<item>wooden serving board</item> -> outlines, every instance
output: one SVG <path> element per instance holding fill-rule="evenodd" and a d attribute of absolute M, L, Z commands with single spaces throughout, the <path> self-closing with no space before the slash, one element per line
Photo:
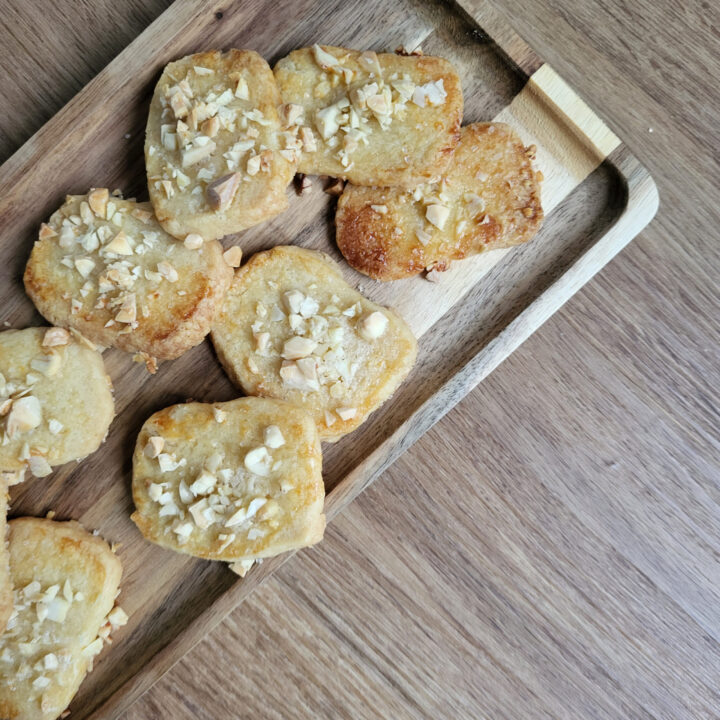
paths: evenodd
<path fill-rule="evenodd" d="M 240 2 L 178 0 L 0 168 L 0 321 L 17 328 L 44 323 L 22 290 L 22 271 L 39 226 L 61 202 L 66 193 L 82 193 L 92 186 L 120 187 L 127 196 L 146 197 L 142 151 L 145 120 L 151 92 L 164 64 L 175 58 L 209 48 L 252 48 L 273 63 L 292 49 L 316 42 L 389 52 L 401 46 L 447 57 L 459 68 L 465 96 L 465 123 L 495 119 L 512 124 L 526 142 L 538 145 L 537 164 L 544 174 L 543 203 L 548 219 L 533 242 L 511 251 L 496 251 L 457 263 L 435 285 L 419 277 L 381 285 L 347 268 L 333 243 L 334 199 L 323 193 L 318 181 L 310 194 L 292 198 L 288 212 L 225 242 L 241 244 L 246 255 L 276 244 L 293 243 L 322 250 L 340 260 L 348 280 L 371 299 L 397 308 L 420 338 L 419 364 L 395 396 L 360 429 L 337 444 L 323 447 L 329 521 L 530 335 L 647 224 L 657 210 L 657 191 L 649 174 L 585 103 L 481 0 L 464 0 L 456 5 L 410 0 L 383 3 L 379 0 L 247 0 Z M 73 719 L 117 717 L 289 556 L 267 560 L 241 580 L 221 564 L 184 557 L 145 542 L 131 522 L 131 454 L 138 428 L 151 412 L 184 400 L 221 401 L 238 396 L 222 371 L 207 341 L 176 361 L 163 363 L 154 377 L 117 350 L 105 351 L 106 364 L 115 386 L 117 415 L 104 447 L 81 463 L 63 466 L 48 478 L 29 480 L 11 491 L 12 516 L 56 511 L 58 519 L 73 518 L 118 544 L 124 572 L 120 602 L 130 615 L 130 623 L 115 634 L 113 645 L 104 651 L 72 704 Z"/>

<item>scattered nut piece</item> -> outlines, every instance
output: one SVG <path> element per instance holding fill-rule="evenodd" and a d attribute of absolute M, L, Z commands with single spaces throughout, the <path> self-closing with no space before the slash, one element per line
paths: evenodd
<path fill-rule="evenodd" d="M 31 362 L 31 368 L 49 377 L 56 375 L 62 365 L 62 358 L 57 352 L 51 350 L 50 352 L 42 357 L 34 358 Z"/>
<path fill-rule="evenodd" d="M 107 206 L 109 198 L 109 192 L 107 188 L 99 188 L 91 191 L 88 195 L 88 203 L 90 208 L 96 216 L 104 219 L 106 215 Z"/>
<path fill-rule="evenodd" d="M 413 50 L 409 50 L 404 46 L 399 46 L 395 51 L 395 53 L 401 56 L 423 56 L 423 49 L 419 46 Z"/>
<path fill-rule="evenodd" d="M 134 353 L 133 358 L 132 358 L 134 362 L 139 363 L 144 363 L 149 374 L 153 375 L 157 373 L 158 367 L 158 362 L 156 358 L 144 352 Z"/>
<path fill-rule="evenodd" d="M 64 429 L 64 425 L 55 419 L 50 419 L 48 422 L 48 427 L 50 434 L 57 435 Z"/>
<path fill-rule="evenodd" d="M 264 445 L 250 451 L 245 455 L 244 462 L 245 467 L 251 472 L 260 476 L 265 477 L 269 475 L 272 463 L 272 459 Z"/>
<path fill-rule="evenodd" d="M 193 496 L 203 495 L 211 491 L 217 485 L 217 477 L 204 469 L 191 485 L 189 489 Z"/>
<path fill-rule="evenodd" d="M 63 346 L 69 344 L 70 340 L 70 333 L 65 328 L 54 327 L 47 330 L 44 335 L 42 343 L 42 346 L 48 347 Z"/>
<path fill-rule="evenodd" d="M 28 466 L 31 473 L 36 477 L 45 477 L 52 472 L 52 468 L 45 457 L 38 455 L 31 455 L 28 462 Z"/>
<path fill-rule="evenodd" d="M 187 116 L 189 112 L 189 107 L 183 93 L 177 90 L 170 96 L 170 106 L 176 118 L 181 119 Z"/>
<path fill-rule="evenodd" d="M 261 157 L 258 155 L 254 155 L 248 159 L 246 169 L 247 174 L 251 176 L 256 175 L 260 171 L 261 163 Z"/>
<path fill-rule="evenodd" d="M 95 263 L 89 258 L 83 257 L 75 259 L 74 264 L 77 270 L 83 278 L 87 278 L 95 267 Z"/>
<path fill-rule="evenodd" d="M 432 234 L 428 232 L 422 228 L 418 228 L 416 231 L 416 236 L 420 243 L 424 246 L 431 240 Z"/>
<path fill-rule="evenodd" d="M 359 326 L 359 331 L 362 337 L 369 340 L 377 339 L 383 335 L 388 325 L 388 319 L 386 315 L 379 311 L 375 311 L 361 319 Z"/>
<path fill-rule="evenodd" d="M 39 426 L 42 421 L 42 411 L 40 402 L 37 397 L 31 395 L 27 395 L 23 397 L 15 399 L 7 419 L 6 428 L 7 437 L 11 439 L 18 433 L 22 433 L 27 432 Z"/>
<path fill-rule="evenodd" d="M 265 445 L 273 449 L 279 448 L 285 444 L 285 440 L 279 427 L 275 425 L 270 425 L 264 429 L 264 441 Z"/>
<path fill-rule="evenodd" d="M 316 140 L 311 128 L 304 126 L 300 128 L 300 135 L 303 145 L 303 149 L 307 152 L 316 152 L 318 148 Z"/>
<path fill-rule="evenodd" d="M 294 336 L 285 342 L 283 348 L 282 357 L 287 360 L 295 360 L 306 357 L 314 351 L 318 343 L 310 339 L 298 336 Z"/>
<path fill-rule="evenodd" d="M 429 204 L 426 209 L 426 217 L 428 221 L 440 229 L 442 230 L 450 214 L 450 209 L 444 205 L 436 204 Z"/>
<path fill-rule="evenodd" d="M 50 226 L 43 222 L 40 227 L 39 234 L 39 239 L 43 240 L 58 236 L 57 234 Z"/>
<path fill-rule="evenodd" d="M 314 43 L 313 48 L 313 53 L 316 61 L 322 69 L 326 70 L 335 66 L 338 65 L 338 61 L 336 57 L 326 51 L 318 45 Z"/>
<path fill-rule="evenodd" d="M 160 436 L 150 436 L 144 450 L 144 454 L 150 458 L 155 458 L 159 456 L 164 447 L 164 438 Z"/>
<path fill-rule="evenodd" d="M 213 407 L 213 413 L 215 421 L 219 423 L 223 423 L 227 417 L 227 413 L 223 410 L 221 408 Z"/>
<path fill-rule="evenodd" d="M 149 211 L 143 210 L 139 208 L 135 208 L 131 213 L 131 215 L 145 224 L 149 222 L 152 216 L 152 215 Z"/>
<path fill-rule="evenodd" d="M 114 630 L 127 624 L 129 618 L 126 612 L 119 606 L 115 606 L 107 616 L 107 620 L 111 625 L 113 630 Z"/>
<path fill-rule="evenodd" d="M 210 207 L 216 210 L 225 210 L 231 205 L 242 179 L 241 173 L 237 172 L 223 176 L 207 185 L 205 192 L 206 198 Z"/>
<path fill-rule="evenodd" d="M 187 167 L 196 163 L 199 162 L 213 153 L 216 148 L 216 143 L 208 138 L 208 142 L 200 145 L 195 145 L 188 149 L 182 151 L 182 166 Z"/>
<path fill-rule="evenodd" d="M 164 453 L 160 453 L 157 457 L 161 472 L 171 472 L 182 466 L 186 465 L 186 461 L 184 458 L 179 461 L 176 460 L 174 454 Z"/>
<path fill-rule="evenodd" d="M 229 564 L 229 569 L 240 577 L 244 577 L 253 565 L 256 560 L 251 559 L 247 560 L 241 560 L 234 562 L 236 563 Z"/>
<path fill-rule="evenodd" d="M 336 409 L 337 415 L 344 421 L 351 420 L 356 416 L 357 412 L 357 408 L 342 407 Z"/>
<path fill-rule="evenodd" d="M 157 264 L 157 272 L 163 277 L 167 280 L 172 283 L 176 282 L 179 278 L 179 275 L 176 269 L 167 261 L 163 260 Z"/>
<path fill-rule="evenodd" d="M 184 246 L 188 249 L 194 250 L 198 249 L 202 247 L 204 243 L 204 239 L 198 234 L 194 233 L 190 233 L 185 237 L 184 242 Z"/>
<path fill-rule="evenodd" d="M 254 335 L 256 342 L 256 348 L 258 352 L 262 354 L 266 352 L 269 348 L 270 344 L 270 332 L 261 332 Z"/>
<path fill-rule="evenodd" d="M 345 185 L 345 181 L 339 178 L 330 178 L 328 185 L 324 189 L 325 192 L 330 195 L 337 196 L 341 195 L 344 189 Z"/>
<path fill-rule="evenodd" d="M 134 293 L 126 295 L 115 318 L 116 322 L 129 323 L 127 324 L 136 322 L 137 314 L 136 297 Z"/>
<path fill-rule="evenodd" d="M 297 124 L 297 121 L 303 116 L 304 108 L 300 105 L 291 103 L 287 103 L 280 106 L 279 113 L 281 119 L 285 127 L 289 127 Z"/>
<path fill-rule="evenodd" d="M 247 100 L 249 97 L 249 89 L 247 81 L 242 76 L 238 76 L 236 89 L 234 95 L 239 98 Z"/>
<path fill-rule="evenodd" d="M 227 250 L 223 253 L 223 257 L 225 261 L 230 267 L 235 268 L 239 267 L 241 263 L 242 257 L 242 251 L 240 247 L 236 246 L 233 246 Z"/>
<path fill-rule="evenodd" d="M 133 254 L 133 250 L 128 241 L 127 235 L 122 230 L 115 235 L 115 236 L 103 249 L 108 252 L 114 253 L 118 255 L 128 256 Z"/>
<path fill-rule="evenodd" d="M 201 123 L 200 129 L 203 134 L 209 137 L 215 137 L 220 129 L 220 122 L 217 116 L 212 117 L 207 119 Z"/>
<path fill-rule="evenodd" d="M 284 292 L 283 298 L 289 311 L 292 313 L 299 313 L 305 297 L 300 291 L 294 290 Z"/>
<path fill-rule="evenodd" d="M 205 513 L 205 512 L 209 507 L 207 498 L 202 498 L 202 499 L 189 506 L 188 510 L 192 516 L 197 526 L 202 529 L 207 528 L 210 524 Z"/>

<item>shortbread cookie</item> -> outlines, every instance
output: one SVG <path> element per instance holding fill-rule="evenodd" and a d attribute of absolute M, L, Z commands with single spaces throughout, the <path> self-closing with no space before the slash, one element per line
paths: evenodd
<path fill-rule="evenodd" d="M 8 484 L 5 478 L 0 476 L 0 636 L 4 630 L 13 608 L 12 585 L 9 568 L 9 553 L 7 539 Z"/>
<path fill-rule="evenodd" d="M 57 465 L 82 458 L 95 451 L 104 439 L 114 415 L 111 381 L 106 372 L 101 354 L 63 328 L 43 328 L 4 331 L 0 334 L 0 470 L 6 483 L 13 484 L 22 480 L 26 469 L 36 476 L 45 476 Z"/>
<path fill-rule="evenodd" d="M 321 253 L 290 246 L 281 246 L 257 254 L 237 273 L 212 331 L 212 338 L 220 360 L 230 376 L 247 394 L 284 399 L 308 410 L 316 420 L 321 437 L 325 440 L 335 440 L 356 428 L 395 391 L 415 363 L 417 349 L 416 340 L 403 320 L 392 311 L 366 299 L 347 284 L 335 263 Z"/>
<path fill-rule="evenodd" d="M 298 154 L 292 134 L 281 133 L 277 109 L 280 102 L 278 90 L 271 70 L 263 58 L 249 50 L 231 50 L 226 53 L 211 51 L 189 56 L 168 64 L 159 80 L 151 104 L 146 133 L 145 153 L 150 197 L 160 223 L 170 234 L 184 239 L 189 232 L 211 239 L 238 232 L 280 213 L 287 208 L 286 188 L 295 173 Z"/>
<path fill-rule="evenodd" d="M 122 570 L 120 562 L 103 539 L 85 531 L 78 523 L 32 518 L 19 518 L 9 522 L 10 567 L 14 586 L 14 611 L 0 640 L 0 717 L 28 720 L 54 720 L 65 710 L 112 630 L 126 622 L 128 616 L 118 607 L 114 607 Z"/>
<path fill-rule="evenodd" d="M 417 274 L 427 268 L 446 269 L 449 262 L 492 249 L 508 247 L 526 242 L 537 232 L 543 219 L 540 197 L 541 174 L 532 168 L 533 148 L 526 148 L 509 126 L 501 123 L 478 123 L 463 128 L 461 138 L 448 171 L 439 182 L 424 185 L 408 191 L 392 188 L 370 188 L 347 185 L 339 201 L 336 219 L 338 246 L 350 265 L 362 273 L 379 280 L 391 280 Z"/>
<path fill-rule="evenodd" d="M 24 276 L 26 290 L 41 313 L 53 324 L 75 328 L 96 344 L 144 353 L 162 359 L 174 358 L 201 342 L 206 334 L 232 276 L 232 270 L 223 258 L 222 246 L 215 241 L 208 242 L 191 235 L 183 244 L 164 232 L 155 219 L 150 204 L 118 199 L 109 195 L 107 189 L 95 189 L 86 196 L 68 196 L 65 203 L 40 230 L 39 239 L 34 246 Z"/>
<path fill-rule="evenodd" d="M 320 442 L 312 417 L 301 409 L 279 401 L 257 398 L 243 398 L 228 402 L 211 404 L 191 403 L 169 407 L 151 416 L 141 429 L 133 458 L 133 496 L 137 511 L 131 517 L 146 538 L 168 548 L 203 558 L 245 563 L 314 544 L 322 539 L 325 524 Z"/>
<path fill-rule="evenodd" d="M 317 45 L 292 52 L 277 63 L 274 70 L 284 105 L 284 120 L 287 126 L 296 131 L 303 151 L 298 166 L 299 173 L 323 174 L 346 179 L 360 185 L 400 186 L 411 187 L 430 180 L 444 172 L 458 139 L 463 110 L 462 90 L 456 70 L 448 61 L 437 57 L 410 57 Z"/>

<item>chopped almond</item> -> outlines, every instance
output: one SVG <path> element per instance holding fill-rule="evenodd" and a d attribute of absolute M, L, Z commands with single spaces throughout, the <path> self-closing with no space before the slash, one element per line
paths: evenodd
<path fill-rule="evenodd" d="M 227 250 L 223 253 L 223 257 L 226 263 L 231 267 L 236 268 L 240 266 L 242 257 L 242 250 L 237 246 L 233 246 Z"/>
<path fill-rule="evenodd" d="M 207 201 L 211 208 L 222 211 L 227 209 L 232 203 L 242 178 L 240 173 L 236 172 L 217 179 L 208 185 L 205 192 Z"/>
<path fill-rule="evenodd" d="M 109 198 L 109 192 L 107 188 L 99 188 L 91 191 L 88 195 L 88 203 L 90 208 L 97 217 L 106 218 L 106 211 Z"/>

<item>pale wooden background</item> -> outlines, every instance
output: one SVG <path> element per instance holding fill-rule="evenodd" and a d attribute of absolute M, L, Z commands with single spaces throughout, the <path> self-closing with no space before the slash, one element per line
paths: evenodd
<path fill-rule="evenodd" d="M 719 125 L 720 7 L 705 1 L 679 8 L 671 1 L 497 0 L 513 25 L 603 116 L 653 172 L 661 192 L 661 210 L 654 224 L 336 521 L 322 545 L 293 559 L 126 714 L 125 720 L 212 718 L 687 718 L 720 717 L 720 526 L 718 448 L 720 209 L 717 201 Z M 163 0 L 22 2 L 2 0 L 0 32 L 0 161 L 5 159 L 169 4 Z"/>

